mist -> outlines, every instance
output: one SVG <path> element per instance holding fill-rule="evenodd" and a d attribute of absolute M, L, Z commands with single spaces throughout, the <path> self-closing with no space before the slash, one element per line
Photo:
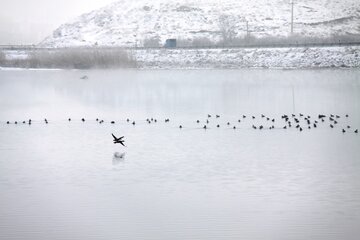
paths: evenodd
<path fill-rule="evenodd" d="M 54 0 L 50 1 L 44 0 L 1 0 L 0 15 L 0 44 L 36 44 L 52 33 L 58 26 L 71 20 L 82 14 L 106 5 L 116 0 L 79 0 L 75 1 L 67 0 Z"/>

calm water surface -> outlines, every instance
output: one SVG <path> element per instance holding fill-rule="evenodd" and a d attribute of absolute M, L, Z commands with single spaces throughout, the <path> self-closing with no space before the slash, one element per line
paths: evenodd
<path fill-rule="evenodd" d="M 360 232 L 360 136 L 353 133 L 354 128 L 360 128 L 360 70 L 268 70 L 134 71 L 130 70 L 112 71 L 1 71 L 0 73 L 0 239 L 183 239 L 318 240 L 358 240 Z M 301 112 L 314 118 L 319 113 L 340 115 L 339 124 L 333 129 L 329 128 L 328 120 L 312 130 L 282 129 L 281 115 Z M 260 114 L 276 119 L 273 130 L 252 130 L 252 124 L 271 126 Z M 126 148 L 112 143 L 111 133 L 125 137 Z M 213 114 L 207 130 L 202 129 L 208 114 Z M 115 152 L 126 153 L 123 159 L 113 158 Z M 13 124 L 31 118 L 34 124 Z M 145 118 L 156 118 L 158 123 L 147 124 Z M 345 135 L 340 130 L 348 125 L 352 126 Z M 104 124 L 96 123 L 95 118 L 104 119 Z M 171 118 L 169 123 L 164 122 L 164 118 Z M 49 124 L 44 123 L 44 118 L 48 118 Z M 88 79 L 79 79 L 86 74 Z M 215 114 L 222 115 L 217 120 Z"/>

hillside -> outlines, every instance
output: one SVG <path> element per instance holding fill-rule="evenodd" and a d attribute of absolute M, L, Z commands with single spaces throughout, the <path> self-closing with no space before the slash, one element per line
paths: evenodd
<path fill-rule="evenodd" d="M 141 0 L 137 1 L 121 0 L 103 8 L 84 14 L 73 21 L 62 25 L 43 41 L 38 45 L 49 47 L 105 45 L 104 46 L 142 46 L 145 39 L 156 39 L 162 43 L 168 38 L 174 38 L 188 40 L 207 38 L 213 41 L 218 41 L 226 37 L 232 38 L 245 36 L 247 32 L 246 22 L 248 22 L 248 29 L 251 35 L 258 37 L 273 36 L 288 36 L 290 31 L 290 25 L 291 7 L 290 0 L 228 0 L 224 1 L 214 0 L 181 1 L 167 0 Z M 360 5 L 358 0 L 295 0 L 294 9 L 294 33 L 304 36 L 317 37 L 328 37 L 335 34 L 347 35 L 360 34 Z"/>

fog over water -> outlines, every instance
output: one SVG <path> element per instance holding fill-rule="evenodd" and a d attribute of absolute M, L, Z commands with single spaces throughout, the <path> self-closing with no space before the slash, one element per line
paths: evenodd
<path fill-rule="evenodd" d="M 353 133 L 355 127 L 360 127 L 360 82 L 358 70 L 259 70 L 137 71 L 133 70 L 101 71 L 10 71 L 0 71 L 0 239 L 214 239 L 291 240 L 314 239 L 321 240 L 358 240 L 360 216 L 360 136 Z M 284 122 L 280 117 L 294 112 L 309 115 L 315 120 L 318 113 L 339 115 L 338 124 L 334 129 L 330 129 L 328 118 L 315 129 L 282 129 Z M 119 137 L 124 136 L 126 147 L 112 144 L 112 133 Z M 253 130 L 252 124 L 268 126 L 275 125 L 275 129 Z M 273 124 L 261 118 L 260 113 L 276 120 Z M 348 125 L 352 126 L 344 135 L 340 130 Z M 157 122 L 146 123 L 146 118 L 157 118 Z M 201 129 L 208 119 L 208 130 Z M 115 157 L 114 153 L 124 153 L 122 158 Z M 20 123 L 32 119 L 31 125 Z M 95 118 L 105 119 L 102 125 Z M 171 118 L 169 123 L 164 122 L 164 118 Z M 89 79 L 79 79 L 86 74 Z M 50 122 L 45 124 L 44 117 Z"/>

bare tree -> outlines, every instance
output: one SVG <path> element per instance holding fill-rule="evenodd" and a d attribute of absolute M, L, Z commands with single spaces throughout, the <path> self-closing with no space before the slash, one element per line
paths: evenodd
<path fill-rule="evenodd" d="M 231 44 L 233 40 L 236 35 L 235 30 L 235 23 L 236 22 L 232 21 L 231 16 L 227 15 L 221 15 L 219 18 L 219 30 L 221 34 L 224 46 L 225 45 L 231 45 Z"/>
<path fill-rule="evenodd" d="M 143 42 L 143 46 L 147 48 L 156 47 L 160 47 L 160 38 L 159 36 L 155 36 L 153 37 L 144 39 Z"/>

